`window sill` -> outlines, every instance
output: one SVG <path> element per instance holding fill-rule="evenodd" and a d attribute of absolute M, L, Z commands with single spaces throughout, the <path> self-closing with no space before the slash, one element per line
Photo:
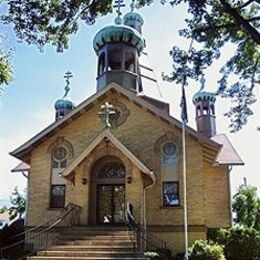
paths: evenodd
<path fill-rule="evenodd" d="M 50 211 L 54 210 L 52 211 L 57 210 L 55 211 L 60 210 L 64 209 L 64 207 L 55 208 L 53 207 L 54 208 L 50 207 L 46 209 L 48 210 L 52 210 Z"/>
<path fill-rule="evenodd" d="M 183 209 L 183 206 L 160 206 L 160 209 Z"/>

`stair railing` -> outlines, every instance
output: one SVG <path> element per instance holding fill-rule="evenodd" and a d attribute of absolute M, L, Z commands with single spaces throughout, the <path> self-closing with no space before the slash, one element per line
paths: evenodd
<path fill-rule="evenodd" d="M 140 253 L 144 253 L 149 251 L 154 252 L 159 252 L 161 258 L 159 259 L 167 260 L 168 256 L 166 252 L 168 250 L 167 247 L 167 243 L 163 240 L 157 237 L 147 230 L 142 226 L 137 224 L 135 221 L 134 217 L 132 214 L 133 209 L 132 205 L 128 202 L 126 204 L 125 217 L 125 221 L 127 225 L 129 231 L 133 232 L 134 240 L 133 244 L 134 246 L 135 251 L 139 252 Z"/>
<path fill-rule="evenodd" d="M 22 259 L 37 252 L 37 251 L 45 249 L 50 246 L 54 244 L 62 233 L 69 228 L 73 227 L 75 225 L 79 224 L 80 207 L 71 203 L 64 208 L 54 217 L 46 222 L 31 229 L 25 231 L 14 236 L 7 240 L 11 241 L 18 240 L 18 242 L 11 243 L 4 247 L 0 249 L 0 259 Z M 22 239 L 18 239 L 19 236 Z"/>

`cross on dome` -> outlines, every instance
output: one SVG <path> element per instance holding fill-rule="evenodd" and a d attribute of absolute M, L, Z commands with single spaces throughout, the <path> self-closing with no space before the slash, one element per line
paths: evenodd
<path fill-rule="evenodd" d="M 121 8 L 124 7 L 125 7 L 124 1 L 122 0 L 115 0 L 115 5 L 113 7 L 118 9 L 116 11 L 118 15 L 116 18 L 115 21 L 116 24 L 122 24 L 121 14 L 122 16 Z"/>
<path fill-rule="evenodd" d="M 135 12 L 134 11 L 136 7 L 135 0 L 132 0 L 131 5 L 130 3 L 131 12 Z"/>
<path fill-rule="evenodd" d="M 64 77 L 66 80 L 65 92 L 64 97 L 66 97 L 67 96 L 69 91 L 70 91 L 70 86 L 69 88 L 70 82 L 70 78 L 74 77 L 73 76 L 72 72 L 69 71 L 65 73 Z"/>

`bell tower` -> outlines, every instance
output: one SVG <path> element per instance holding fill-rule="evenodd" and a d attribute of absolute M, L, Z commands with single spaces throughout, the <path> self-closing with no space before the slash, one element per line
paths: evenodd
<path fill-rule="evenodd" d="M 216 135 L 216 123 L 215 108 L 216 94 L 205 91 L 201 91 L 204 89 L 205 85 L 205 81 L 204 77 L 202 77 L 201 82 L 201 88 L 193 97 L 193 102 L 195 106 L 196 112 L 196 117 L 197 131 L 205 136 L 209 138 Z"/>
<path fill-rule="evenodd" d="M 138 59 L 142 52 L 145 44 L 141 32 L 141 28 L 143 24 L 143 20 L 140 15 L 132 11 L 125 15 L 123 25 L 123 20 L 121 17 L 120 7 L 123 5 L 121 1 L 117 1 L 118 15 L 115 20 L 115 24 L 106 27 L 100 30 L 94 37 L 93 44 L 94 49 L 98 57 L 97 80 L 97 91 L 107 86 L 109 83 L 114 82 L 128 89 L 139 92 L 139 81 L 138 77 L 139 71 L 139 66 Z"/>

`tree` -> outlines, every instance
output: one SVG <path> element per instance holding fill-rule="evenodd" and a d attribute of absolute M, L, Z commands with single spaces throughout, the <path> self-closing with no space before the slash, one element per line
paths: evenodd
<path fill-rule="evenodd" d="M 255 86 L 260 82 L 259 74 L 260 70 L 260 53 L 257 48 L 260 42 L 260 34 L 257 29 L 260 21 L 258 14 L 260 7 L 260 0 L 168 0 L 161 0 L 162 5 L 167 3 L 174 7 L 181 4 L 187 4 L 187 27 L 180 31 L 180 35 L 191 41 L 190 50 L 183 50 L 175 45 L 172 49 L 171 54 L 173 62 L 173 69 L 171 75 L 163 78 L 178 83 L 187 84 L 189 79 L 197 80 L 204 74 L 206 69 L 221 55 L 221 48 L 231 41 L 234 46 L 235 51 L 221 69 L 222 76 L 218 82 L 218 88 L 216 92 L 223 97 L 230 98 L 234 105 L 226 114 L 231 120 L 230 128 L 234 132 L 240 130 L 253 112 L 250 107 L 256 100 L 254 93 Z M 8 8 L 8 12 L 0 17 L 0 22 L 13 24 L 16 36 L 29 44 L 36 44 L 41 50 L 46 43 L 54 44 L 58 51 L 62 51 L 68 47 L 69 36 L 77 32 L 79 27 L 79 21 L 81 20 L 88 24 L 93 24 L 98 16 L 104 15 L 112 10 L 112 0 L 51 0 L 47 1 L 15 0 L 6 0 L 2 1 Z M 137 0 L 140 7 L 151 4 L 155 0 Z M 230 80 L 232 75 L 236 76 L 234 81 Z"/>
<path fill-rule="evenodd" d="M 4 85 L 8 85 L 11 82 L 12 78 L 12 73 L 11 62 L 10 62 L 12 51 L 10 50 L 6 50 L 3 48 L 4 38 L 1 34 L 0 37 L 0 95 L 3 91 L 3 87 Z"/>
<path fill-rule="evenodd" d="M 15 187 L 10 197 L 10 201 L 13 206 L 9 207 L 10 208 L 4 207 L 0 209 L 0 213 L 7 211 L 9 215 L 9 219 L 12 220 L 18 217 L 18 219 L 21 219 L 26 209 L 26 201 L 24 197 L 22 196 L 17 187 Z"/>
<path fill-rule="evenodd" d="M 234 220 L 238 224 L 246 227 L 253 228 L 260 230 L 260 197 L 258 197 L 256 188 L 251 186 L 247 186 L 241 185 L 238 190 L 238 191 L 235 195 L 234 194 L 232 207 L 234 212 L 236 216 Z"/>

